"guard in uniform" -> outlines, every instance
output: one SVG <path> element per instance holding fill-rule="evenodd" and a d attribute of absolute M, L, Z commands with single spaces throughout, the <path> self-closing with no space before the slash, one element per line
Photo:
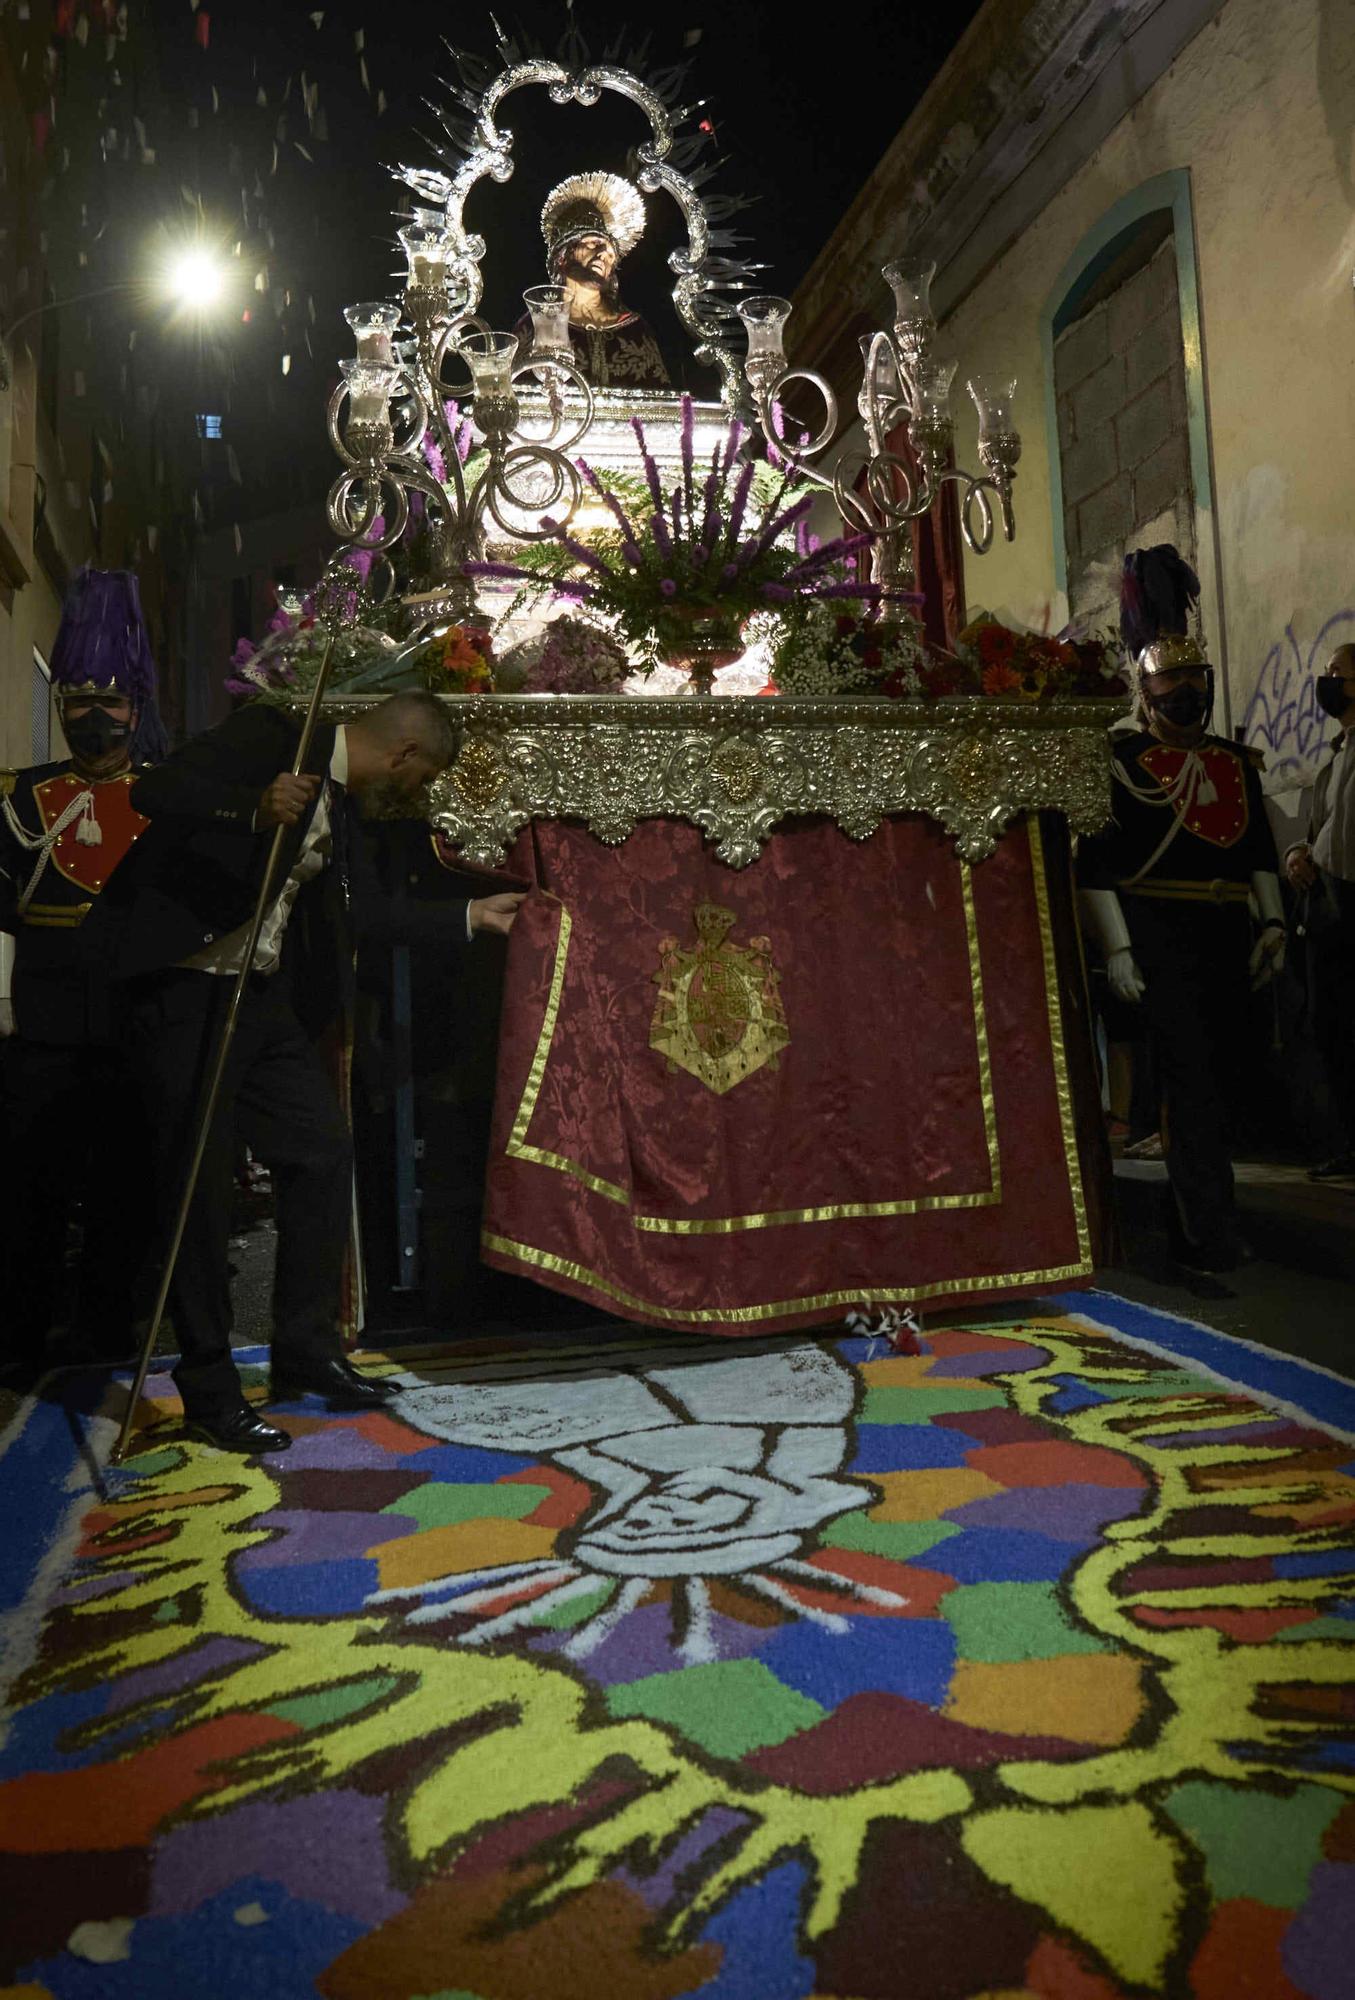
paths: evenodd
<path fill-rule="evenodd" d="M 1111 993 L 1142 1009 L 1162 1100 L 1174 1254 L 1188 1268 L 1215 1273 L 1234 1269 L 1243 1251 L 1236 1225 L 1227 1108 L 1244 1086 L 1246 994 L 1270 982 L 1283 967 L 1286 937 L 1275 850 L 1255 764 L 1247 750 L 1207 732 L 1214 694 L 1213 670 L 1187 627 L 1200 590 L 1195 574 L 1168 544 L 1125 557 L 1120 629 L 1137 677 L 1133 718 L 1112 732 L 1114 822 L 1105 832 L 1081 843 L 1077 869 L 1083 919 L 1102 949 Z"/>
<path fill-rule="evenodd" d="M 3 1136 L 5 1309 L 0 1364 L 21 1377 L 41 1369 L 48 1330 L 62 1313 L 62 1281 L 68 1226 L 77 1201 L 83 1214 L 83 1237 L 71 1329 L 71 1357 L 121 1359 L 133 1348 L 137 1281 L 153 1215 L 148 1189 L 149 1151 L 137 1101 L 114 1036 L 108 983 L 82 946 L 82 925 L 114 869 L 147 824 L 129 801 L 133 780 L 166 746 L 155 702 L 155 672 L 134 574 L 84 569 L 75 578 L 53 649 L 50 673 L 70 757 L 6 774 L 0 806 L 0 1132 Z"/>

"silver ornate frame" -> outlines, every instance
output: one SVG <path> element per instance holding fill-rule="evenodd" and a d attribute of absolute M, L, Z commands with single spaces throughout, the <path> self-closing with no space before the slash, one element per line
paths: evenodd
<path fill-rule="evenodd" d="M 516 90 L 535 85 L 546 87 L 554 104 L 593 107 L 607 90 L 634 103 L 648 118 L 652 139 L 636 148 L 642 166 L 637 181 L 643 193 L 666 192 L 679 207 L 687 230 L 688 248 L 671 252 L 668 261 L 677 278 L 672 294 L 678 317 L 694 341 L 695 359 L 719 369 L 722 401 L 729 413 L 750 411 L 741 355 L 730 342 L 739 324 L 723 294 L 749 289 L 744 280 L 760 266 L 715 251 L 734 242 L 712 225 L 744 204 L 734 197 L 710 203 L 698 191 L 695 179 L 671 160 L 686 110 L 671 111 L 660 92 L 630 70 L 610 64 L 586 62 L 573 70 L 562 60 L 535 56 L 515 60 L 510 45 L 500 44 L 503 68 L 478 95 L 464 88 L 454 92 L 473 117 L 473 139 L 458 139 L 444 118 L 451 140 L 454 174 L 401 165 L 397 175 L 421 201 L 442 207 L 453 248 L 448 261 L 450 302 L 455 315 L 474 314 L 483 294 L 481 263 L 488 249 L 483 237 L 466 229 L 464 210 L 468 197 L 482 179 L 508 182 L 515 169 L 513 131 L 497 123 L 499 109 Z"/>

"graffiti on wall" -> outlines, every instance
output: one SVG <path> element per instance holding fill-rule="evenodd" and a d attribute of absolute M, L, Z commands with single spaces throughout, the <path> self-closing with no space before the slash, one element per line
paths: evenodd
<path fill-rule="evenodd" d="M 1346 640 L 1355 641 L 1355 609 L 1342 609 L 1330 615 L 1306 649 L 1301 643 L 1291 622 L 1268 651 L 1243 720 L 1243 741 L 1265 752 L 1267 789 L 1298 788 L 1311 782 L 1332 736 L 1333 725 L 1315 701 L 1315 679 L 1333 649 Z"/>

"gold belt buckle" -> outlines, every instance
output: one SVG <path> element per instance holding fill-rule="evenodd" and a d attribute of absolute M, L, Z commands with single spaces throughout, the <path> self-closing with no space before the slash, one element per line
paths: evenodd
<path fill-rule="evenodd" d="M 1215 878 L 1208 886 L 1208 896 L 1217 904 L 1222 905 L 1227 899 L 1229 884 L 1221 878 Z"/>

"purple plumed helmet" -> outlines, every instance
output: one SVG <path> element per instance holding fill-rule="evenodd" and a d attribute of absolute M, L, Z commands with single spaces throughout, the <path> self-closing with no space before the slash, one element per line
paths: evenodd
<path fill-rule="evenodd" d="M 1162 544 L 1128 553 L 1124 559 L 1121 583 L 1120 631 L 1124 646 L 1135 661 L 1160 638 L 1187 634 L 1190 611 L 1199 604 L 1200 583 L 1193 569 L 1171 544 Z"/>
<path fill-rule="evenodd" d="M 138 724 L 132 746 L 134 759 L 154 762 L 166 754 L 168 743 L 156 703 L 156 672 L 134 572 L 125 570 L 105 571 L 84 566 L 76 575 L 69 590 L 49 664 L 53 688 L 60 698 L 79 692 L 108 692 L 112 689 L 129 697 L 138 711 Z"/>

